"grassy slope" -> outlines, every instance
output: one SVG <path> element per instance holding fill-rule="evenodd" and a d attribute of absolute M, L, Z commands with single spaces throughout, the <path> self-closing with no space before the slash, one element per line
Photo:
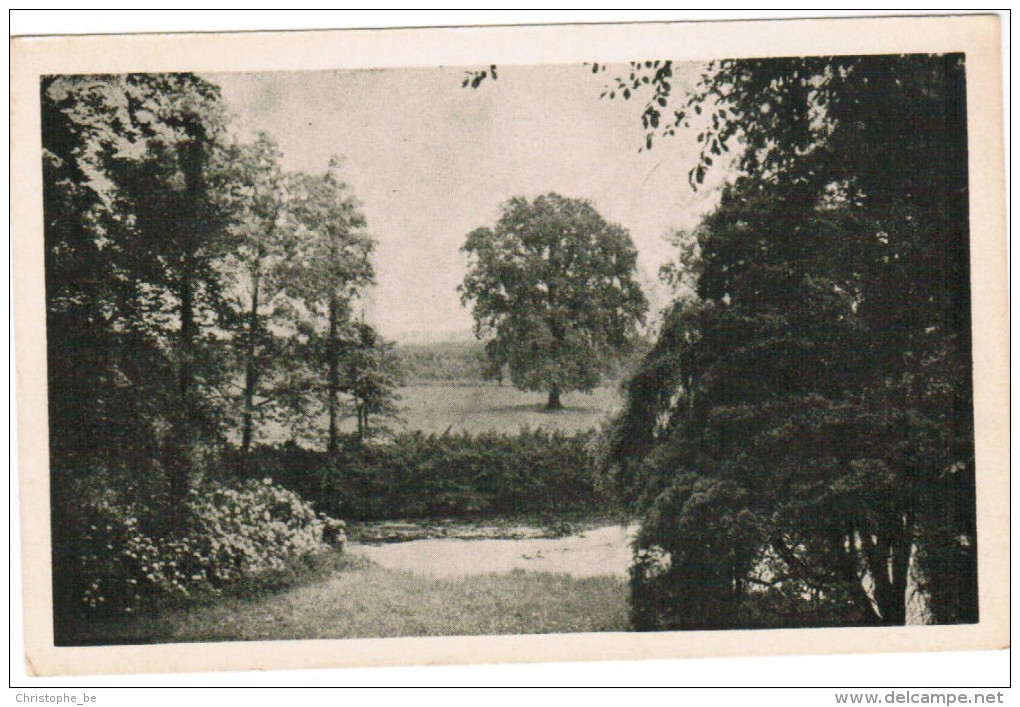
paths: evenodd
<path fill-rule="evenodd" d="M 481 635 L 618 631 L 628 631 L 626 581 L 613 577 L 576 578 L 567 575 L 516 571 L 505 574 L 487 574 L 454 579 L 435 579 L 416 574 L 385 569 L 366 560 L 349 559 L 345 568 L 328 579 L 255 599 L 223 598 L 214 603 L 185 609 L 167 610 L 157 616 L 141 616 L 103 621 L 82 629 L 81 644 L 349 638 L 413 636 Z"/>

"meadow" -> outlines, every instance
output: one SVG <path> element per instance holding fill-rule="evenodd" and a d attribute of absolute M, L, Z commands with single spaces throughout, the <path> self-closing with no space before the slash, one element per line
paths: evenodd
<path fill-rule="evenodd" d="M 620 408 L 622 400 L 618 385 L 635 359 L 629 358 L 621 362 L 617 374 L 589 393 L 573 392 L 563 395 L 564 410 L 552 412 L 543 409 L 547 401 L 547 393 L 520 391 L 507 381 L 485 381 L 485 353 L 482 343 L 473 340 L 436 342 L 398 345 L 395 349 L 405 383 L 399 390 L 399 418 L 388 424 L 394 431 L 431 433 L 456 432 L 480 433 L 493 431 L 515 433 L 524 428 L 571 433 L 586 431 L 598 427 Z"/>
<path fill-rule="evenodd" d="M 372 418 L 373 426 L 381 425 L 393 432 L 409 432 L 420 431 L 426 434 L 503 432 L 513 434 L 523 429 L 555 431 L 571 434 L 597 428 L 620 408 L 622 396 L 616 383 L 604 385 L 589 393 L 575 392 L 562 395 L 564 410 L 544 411 L 547 393 L 519 391 L 510 385 L 467 380 L 463 381 L 435 381 L 414 383 L 398 388 L 397 417 L 390 419 Z M 284 443 L 292 438 L 292 431 L 285 426 L 268 420 L 259 436 L 259 442 L 271 445 Z M 356 421 L 352 416 L 341 420 L 341 432 L 349 434 L 356 432 Z M 317 418 L 317 429 L 324 429 L 327 423 L 324 415 Z"/>
<path fill-rule="evenodd" d="M 400 417 L 392 426 L 396 429 L 440 434 L 448 430 L 475 433 L 494 431 L 513 433 L 525 428 L 572 433 L 596 428 L 618 409 L 622 398 L 615 386 L 600 387 L 590 393 L 573 392 L 563 396 L 564 410 L 551 412 L 543 410 L 546 400 L 546 393 L 520 391 L 509 385 L 498 385 L 494 383 L 448 384 L 438 383 L 409 385 L 400 389 Z"/>

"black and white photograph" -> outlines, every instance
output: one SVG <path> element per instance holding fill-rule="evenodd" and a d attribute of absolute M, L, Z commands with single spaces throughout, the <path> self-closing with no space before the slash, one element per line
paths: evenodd
<path fill-rule="evenodd" d="M 583 59 L 504 58 L 505 29 L 475 38 L 475 60 L 340 61 L 315 68 L 233 68 L 232 61 L 169 67 L 132 56 L 33 71 L 35 130 L 36 217 L 26 235 L 15 234 L 15 309 L 29 299 L 40 341 L 17 352 L 39 375 L 20 379 L 22 447 L 29 427 L 42 448 L 22 454 L 23 520 L 32 497 L 46 510 L 30 516 L 46 552 L 22 578 L 44 623 L 26 626 L 61 671 L 75 672 L 63 649 L 234 644 L 293 646 L 303 641 L 588 635 L 607 651 L 654 634 L 673 634 L 688 652 L 737 653 L 776 632 L 811 653 L 808 636 L 869 643 L 901 635 L 886 649 L 919 650 L 944 639 L 975 648 L 1008 646 L 1008 545 L 1006 399 L 1005 386 L 1004 330 L 1004 234 L 994 212 L 976 229 L 975 207 L 1003 206 L 973 144 L 978 57 L 934 40 L 929 50 L 789 51 L 670 54 L 658 38 L 624 58 L 577 35 Z M 16 279 L 32 261 L 36 283 L 19 291 Z M 343 32 L 307 40 L 344 47 Z M 237 40 L 258 52 L 257 34 Z"/>

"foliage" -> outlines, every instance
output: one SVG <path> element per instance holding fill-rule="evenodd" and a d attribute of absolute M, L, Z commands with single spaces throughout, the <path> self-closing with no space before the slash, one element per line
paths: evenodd
<path fill-rule="evenodd" d="M 465 71 L 465 76 L 462 82 L 462 88 L 470 87 L 476 89 L 479 87 L 486 78 L 490 77 L 494 80 L 498 79 L 497 67 L 491 64 L 488 69 Z"/>
<path fill-rule="evenodd" d="M 54 601 L 59 626 L 65 627 L 82 608 L 127 610 L 172 596 L 236 584 L 243 576 L 282 572 L 281 564 L 304 555 L 325 521 L 302 519 L 298 498 L 274 487 L 232 490 L 215 485 L 223 475 L 221 457 L 231 438 L 240 442 L 242 463 L 262 424 L 277 418 L 297 398 L 322 392 L 326 366 L 340 370 L 335 346 L 324 345 L 325 317 L 339 330 L 349 325 L 349 302 L 371 278 L 371 241 L 347 185 L 337 177 L 338 161 L 322 176 L 284 174 L 277 146 L 263 134 L 246 143 L 230 134 L 218 87 L 192 74 L 44 76 L 40 85 L 42 122 Z M 386 408 L 383 381 L 364 389 L 373 412 Z M 348 361 L 351 376 L 375 375 L 379 367 L 364 372 Z"/>
<path fill-rule="evenodd" d="M 227 121 L 216 86 L 191 74 L 130 74 L 114 76 L 54 76 L 41 81 L 50 423 L 54 546 L 67 547 L 85 530 L 76 524 L 74 508 L 62 505 L 76 483 L 92 483 L 88 477 L 110 478 L 120 485 L 110 492 L 122 494 L 141 479 L 161 489 L 138 510 L 137 522 L 154 526 L 158 537 L 176 535 L 196 521 L 185 514 L 201 510 L 187 499 L 211 471 L 228 432 L 237 432 L 243 449 L 249 448 L 258 424 L 286 400 L 286 377 L 308 353 L 291 340 L 327 294 L 312 295 L 315 283 L 324 281 L 347 298 L 370 276 L 370 243 L 358 234 L 350 259 L 337 232 L 358 221 L 344 186 L 329 175 L 319 178 L 283 174 L 276 145 L 264 135 L 249 144 L 237 142 L 225 129 Z M 317 221 L 342 215 L 343 223 L 319 224 L 318 240 L 309 236 Z M 67 605 L 69 587 L 56 587 L 57 602 Z"/>
<path fill-rule="evenodd" d="M 130 613 L 187 597 L 217 594 L 241 583 L 258 581 L 261 576 L 284 570 L 293 559 L 324 552 L 343 543 L 343 522 L 316 513 L 294 493 L 273 484 L 269 479 L 246 482 L 233 487 L 212 482 L 188 491 L 188 525 L 178 530 L 162 527 L 145 502 L 148 497 L 139 487 L 117 482 L 101 474 L 75 484 L 74 515 L 64 521 L 74 523 L 82 532 L 59 551 L 71 560 L 62 567 L 75 575 L 64 580 L 73 586 L 79 611 L 85 614 Z"/>
<path fill-rule="evenodd" d="M 363 441 L 380 431 L 370 425 L 372 417 L 395 418 L 398 412 L 397 403 L 399 399 L 396 389 L 402 381 L 402 373 L 393 350 L 393 344 L 382 339 L 372 327 L 362 322 L 348 324 L 343 341 L 342 381 L 340 390 L 351 396 L 354 415 L 357 421 L 357 440 Z"/>
<path fill-rule="evenodd" d="M 296 246 L 296 230 L 288 210 L 288 177 L 281 168 L 279 148 L 269 136 L 260 133 L 252 143 L 231 145 L 229 153 L 232 180 L 228 197 L 231 219 L 230 227 L 237 242 L 235 249 L 224 258 L 219 271 L 225 284 L 227 303 L 231 316 L 226 320 L 234 342 L 235 367 L 243 373 L 239 410 L 242 452 L 249 450 L 259 427 L 283 395 L 290 351 L 284 334 L 293 316 L 294 308 L 285 291 L 289 263 Z"/>
<path fill-rule="evenodd" d="M 493 335 L 486 345 L 490 375 L 496 377 L 505 365 L 518 389 L 550 391 L 549 409 L 560 408 L 560 392 L 592 390 L 610 369 L 612 360 L 630 348 L 649 305 L 634 278 L 637 255 L 628 233 L 620 226 L 606 222 L 587 201 L 550 194 L 529 201 L 519 196 L 508 201 L 495 228 L 480 228 L 469 234 L 463 249 L 472 259 L 461 290 L 463 303 L 472 302 L 478 338 Z"/>
<path fill-rule="evenodd" d="M 331 463 L 326 455 L 289 444 L 278 448 L 261 448 L 256 452 L 250 473 L 271 475 L 280 483 L 294 490 L 326 514 L 359 520 L 431 517 L 457 517 L 593 511 L 616 508 L 591 462 L 591 433 L 569 434 L 524 430 L 515 435 L 502 433 L 426 435 L 420 432 L 396 435 L 385 443 L 350 445 Z"/>
<path fill-rule="evenodd" d="M 335 299 L 345 304 L 355 297 L 360 287 L 371 283 L 375 274 L 370 259 L 375 243 L 365 231 L 367 224 L 351 186 L 343 177 L 343 159 L 333 155 L 326 171 L 319 175 L 292 175 L 289 207 L 303 235 L 292 257 L 292 277 L 288 282 L 289 291 L 300 298 L 311 311 L 323 318 L 327 317 L 330 302 Z"/>
<path fill-rule="evenodd" d="M 201 479 L 203 454 L 231 433 L 248 449 L 264 422 L 282 417 L 299 402 L 339 406 L 340 334 L 350 323 L 350 303 L 372 278 L 372 242 L 349 186 L 340 178 L 338 157 L 322 175 L 284 174 L 277 146 L 264 134 L 247 144 L 230 135 L 217 87 L 192 74 L 130 74 L 120 76 L 45 76 L 41 83 L 47 295 L 49 384 L 54 468 L 127 467 L 168 474 L 176 501 Z M 179 501 L 166 510 L 175 514 L 184 506 Z"/>
<path fill-rule="evenodd" d="M 170 479 L 173 496 L 179 500 L 193 479 L 201 446 L 217 433 L 216 398 L 209 394 L 223 374 L 201 328 L 218 322 L 223 312 L 214 263 L 232 245 L 230 235 L 218 227 L 223 217 L 223 119 L 216 87 L 190 74 L 131 74 L 118 76 L 44 77 L 41 85 L 46 256 L 49 383 L 54 458 L 74 467 L 101 459 L 114 465 L 124 462 L 122 450 L 129 450 L 150 466 L 157 462 Z"/>
<path fill-rule="evenodd" d="M 290 402 L 295 415 L 307 419 L 323 408 L 328 412 L 327 448 L 332 455 L 338 452 L 340 440 L 339 425 L 342 416 L 340 395 L 344 387 L 343 372 L 346 349 L 343 339 L 350 317 L 351 303 L 361 288 L 373 283 L 374 271 L 371 261 L 375 241 L 365 232 L 366 222 L 350 186 L 342 177 L 342 159 L 333 156 L 325 175 L 297 175 L 292 182 L 291 210 L 298 227 L 297 245 L 288 260 L 286 279 L 287 292 L 300 303 L 292 345 L 298 354 L 293 361 Z"/>
<path fill-rule="evenodd" d="M 712 65 L 666 127 L 645 126 L 663 135 L 694 126 L 704 147 L 690 179 L 697 186 L 719 152 L 741 137 L 740 174 L 730 181 L 717 208 L 697 229 L 697 298 L 681 297 L 667 316 L 657 343 L 629 385 L 628 404 L 612 439 L 622 487 L 648 509 L 632 581 L 634 622 L 644 628 L 756 626 L 770 610 L 783 625 L 904 623 L 910 582 L 929 594 L 933 619 L 942 623 L 976 619 L 975 553 L 967 241 L 966 155 L 962 58 L 909 56 L 724 61 Z M 664 110 L 670 94 L 665 62 L 632 67 L 653 86 L 652 111 Z"/>

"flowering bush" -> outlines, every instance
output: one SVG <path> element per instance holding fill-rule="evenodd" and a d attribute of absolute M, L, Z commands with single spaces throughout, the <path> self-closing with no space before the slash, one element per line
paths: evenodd
<path fill-rule="evenodd" d="M 81 601 L 87 610 L 127 614 L 154 602 L 203 594 L 215 594 L 232 585 L 250 581 L 267 574 L 286 570 L 295 561 L 344 545 L 344 522 L 318 514 L 298 496 L 266 479 L 262 481 L 248 481 L 233 487 L 212 483 L 191 491 L 186 502 L 185 525 L 181 532 L 157 534 L 142 526 L 148 509 L 105 488 L 84 497 L 79 519 L 83 532 L 77 538 L 74 561 Z"/>

